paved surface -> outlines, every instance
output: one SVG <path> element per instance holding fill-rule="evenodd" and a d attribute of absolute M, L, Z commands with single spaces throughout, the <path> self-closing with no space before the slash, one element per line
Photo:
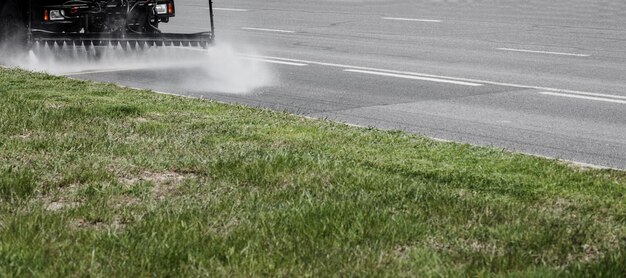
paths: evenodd
<path fill-rule="evenodd" d="M 79 77 L 263 107 L 368 126 L 404 130 L 433 137 L 618 168 L 626 168 L 626 2 L 619 0 L 506 0 L 498 1 L 476 0 L 459 1 L 445 0 L 231 0 L 217 2 L 216 19 L 219 39 L 237 45 L 252 45 L 260 55 L 253 58 L 268 64 L 277 75 L 279 80 L 274 86 L 259 88 L 248 94 L 231 94 L 206 89 L 187 82 L 176 84 L 164 80 L 193 80 L 196 73 L 199 78 L 212 78 L 185 67 L 116 71 L 75 75 Z M 177 0 L 179 16 L 167 28 L 173 31 L 200 31 L 197 25 L 206 22 L 205 0 Z"/>

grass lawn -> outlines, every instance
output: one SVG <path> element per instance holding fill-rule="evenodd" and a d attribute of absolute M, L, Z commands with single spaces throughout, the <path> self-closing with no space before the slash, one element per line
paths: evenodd
<path fill-rule="evenodd" d="M 582 169 L 554 161 L 487 148 L 440 142 L 400 132 L 358 128 L 274 112 L 165 95 L 14 70 L 0 69 L 0 276 L 261 276 L 622 276 L 626 270 L 626 172 Z"/>

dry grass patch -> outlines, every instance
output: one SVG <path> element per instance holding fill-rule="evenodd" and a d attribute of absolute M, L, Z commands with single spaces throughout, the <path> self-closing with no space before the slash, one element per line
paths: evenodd
<path fill-rule="evenodd" d="M 56 212 L 61 210 L 74 208 L 80 206 L 80 203 L 78 202 L 57 201 L 56 201 L 48 203 L 45 207 L 45 210 L 53 212 Z"/>
<path fill-rule="evenodd" d="M 99 230 L 97 231 L 106 230 L 121 231 L 126 227 L 126 223 L 122 222 L 121 218 L 115 217 L 110 223 L 106 223 L 102 221 L 89 221 L 82 219 L 77 219 L 71 220 L 69 224 L 70 228 L 77 230 Z"/>
<path fill-rule="evenodd" d="M 108 199 L 107 204 L 108 207 L 116 209 L 132 207 L 141 203 L 141 200 L 138 198 L 126 195 L 119 195 L 117 196 L 112 196 Z"/>
<path fill-rule="evenodd" d="M 172 171 L 157 172 L 145 171 L 137 176 L 129 176 L 118 178 L 125 186 L 134 186 L 140 183 L 146 182 L 153 185 L 150 192 L 152 197 L 157 200 L 163 200 L 176 195 L 181 184 L 186 180 L 196 179 L 196 176 L 192 174 L 183 174 Z M 125 197 L 114 201 L 113 203 L 120 205 L 129 205 L 136 204 L 138 200 L 130 197 Z"/>
<path fill-rule="evenodd" d="M 182 182 L 185 178 L 191 178 L 191 175 L 186 175 L 171 171 L 159 172 L 144 171 L 139 176 L 123 177 L 119 178 L 122 183 L 128 185 L 134 185 L 140 182 L 150 182 L 157 185 L 160 184 L 178 184 Z"/>

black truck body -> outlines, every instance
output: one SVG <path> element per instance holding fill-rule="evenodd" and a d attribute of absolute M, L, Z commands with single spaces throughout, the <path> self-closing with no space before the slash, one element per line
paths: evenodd
<path fill-rule="evenodd" d="M 174 45 L 207 47 L 214 39 L 212 0 L 208 0 L 211 29 L 201 33 L 185 34 L 164 33 L 158 28 L 160 24 L 168 23 L 170 19 L 176 15 L 176 8 L 174 0 L 0 0 L 0 41 L 26 47 L 38 44 L 64 46 L 62 45 L 103 46 L 139 47 L 150 46 L 165 46 Z"/>

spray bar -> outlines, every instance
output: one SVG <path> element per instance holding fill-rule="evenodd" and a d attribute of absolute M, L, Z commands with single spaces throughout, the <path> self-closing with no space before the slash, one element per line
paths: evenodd
<path fill-rule="evenodd" d="M 123 47 L 128 46 L 134 47 L 137 46 L 142 47 L 146 46 L 150 47 L 157 46 L 187 46 L 207 48 L 213 41 L 214 37 L 213 33 L 208 32 L 204 33 L 188 34 L 159 33 L 157 34 L 126 34 L 123 36 L 117 36 L 106 33 L 91 33 L 87 34 L 81 33 L 73 34 L 69 33 L 53 33 L 33 31 L 32 36 L 33 43 L 39 43 L 51 46 L 56 45 L 61 46 L 66 45 L 87 46 L 115 46 L 119 45 Z"/>

